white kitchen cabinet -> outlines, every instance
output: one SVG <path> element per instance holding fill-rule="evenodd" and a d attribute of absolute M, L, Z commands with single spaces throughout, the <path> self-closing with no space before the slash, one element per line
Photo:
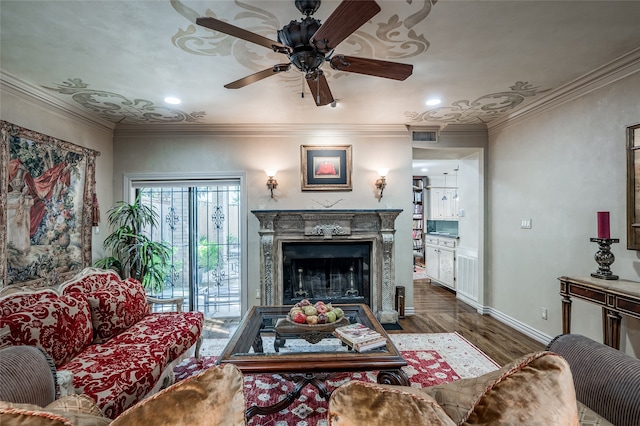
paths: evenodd
<path fill-rule="evenodd" d="M 430 188 L 430 220 L 453 220 L 457 219 L 457 200 L 453 198 L 456 193 L 455 189 L 435 188 Z M 446 195 L 446 200 L 441 199 Z"/>
<path fill-rule="evenodd" d="M 427 237 L 425 249 L 426 261 L 426 275 L 430 278 L 450 288 L 455 290 L 455 250 L 456 240 L 449 238 L 435 238 Z"/>

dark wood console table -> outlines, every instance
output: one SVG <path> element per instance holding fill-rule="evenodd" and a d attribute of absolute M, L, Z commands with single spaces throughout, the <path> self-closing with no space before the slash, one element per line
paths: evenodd
<path fill-rule="evenodd" d="M 620 330 L 621 314 L 640 319 L 640 282 L 624 280 L 606 280 L 590 277 L 582 277 L 576 278 L 563 276 L 558 278 L 560 282 L 560 293 L 562 297 L 562 324 L 563 334 L 570 333 L 571 321 L 571 296 L 576 297 L 598 305 L 602 306 L 603 336 L 604 344 L 619 350 L 620 344 Z"/>

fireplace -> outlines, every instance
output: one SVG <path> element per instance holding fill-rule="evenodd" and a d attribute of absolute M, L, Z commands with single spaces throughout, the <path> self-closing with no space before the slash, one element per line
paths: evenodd
<path fill-rule="evenodd" d="M 394 310 L 395 281 L 394 260 L 394 246 L 395 220 L 402 210 L 398 209 L 354 210 L 327 210 L 252 210 L 260 222 L 260 290 L 261 304 L 271 306 L 291 303 L 307 294 L 312 300 L 334 300 L 338 303 L 364 303 L 370 306 L 382 324 L 397 322 L 398 312 Z M 320 249 L 326 253 L 321 258 L 318 254 Z"/>
<path fill-rule="evenodd" d="M 282 246 L 283 260 L 283 301 L 285 305 L 293 304 L 305 298 L 313 302 L 320 300 L 333 303 L 362 303 L 370 305 L 371 281 L 370 257 L 371 247 L 371 242 L 342 242 L 338 243 L 296 242 L 286 242 Z"/>

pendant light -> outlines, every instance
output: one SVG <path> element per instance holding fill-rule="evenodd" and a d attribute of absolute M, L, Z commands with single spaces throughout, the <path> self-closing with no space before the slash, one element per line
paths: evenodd
<path fill-rule="evenodd" d="M 458 167 L 454 169 L 455 173 L 455 192 L 453 198 L 455 200 L 459 199 L 458 198 L 458 177 L 459 165 Z"/>
<path fill-rule="evenodd" d="M 446 196 L 447 182 L 447 172 L 444 172 L 444 194 L 442 198 L 442 201 L 447 201 L 448 199 L 447 194 Z"/>

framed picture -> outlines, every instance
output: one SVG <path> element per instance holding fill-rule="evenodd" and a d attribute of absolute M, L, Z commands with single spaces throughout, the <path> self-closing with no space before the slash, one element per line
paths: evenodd
<path fill-rule="evenodd" d="M 627 128 L 627 220 L 627 249 L 632 250 L 640 250 L 640 124 L 638 124 Z"/>
<path fill-rule="evenodd" d="M 301 173 L 302 191 L 352 191 L 352 185 L 351 176 L 352 168 L 352 145 L 340 146 L 313 146 L 301 145 Z"/>
<path fill-rule="evenodd" d="M 95 160 L 100 153 L 0 120 L 1 141 L 0 152 L 0 182 L 3 194 L 0 211 L 0 287 L 17 284 L 38 287 L 52 286 L 69 278 L 91 263 L 91 237 L 93 206 L 93 197 L 95 190 Z"/>

